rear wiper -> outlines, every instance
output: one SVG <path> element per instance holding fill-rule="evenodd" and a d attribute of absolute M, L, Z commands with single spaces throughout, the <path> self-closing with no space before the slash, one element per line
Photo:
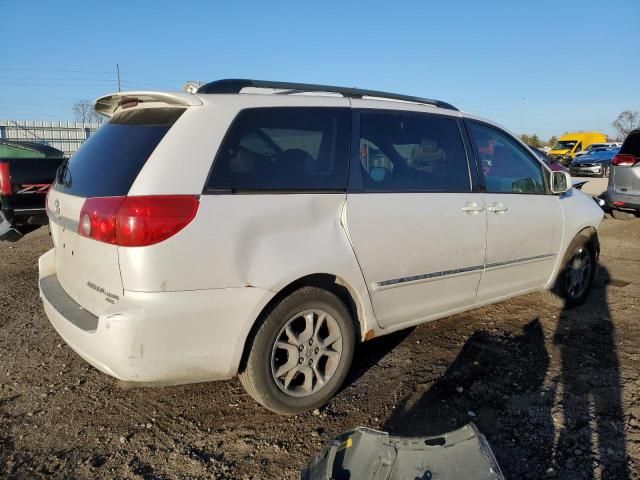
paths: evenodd
<path fill-rule="evenodd" d="M 60 165 L 57 170 L 55 178 L 60 184 L 65 185 L 65 181 L 64 180 L 68 172 L 68 165 L 69 159 L 65 159 Z"/>

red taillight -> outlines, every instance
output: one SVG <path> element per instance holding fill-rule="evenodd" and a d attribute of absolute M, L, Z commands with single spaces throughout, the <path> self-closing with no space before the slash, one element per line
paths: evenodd
<path fill-rule="evenodd" d="M 612 159 L 612 164 L 618 166 L 633 166 L 637 162 L 637 158 L 633 155 L 629 154 L 616 154 Z"/>
<path fill-rule="evenodd" d="M 104 197 L 102 198 L 91 198 L 86 200 L 81 210 L 78 228 L 78 233 L 83 236 L 107 243 L 116 244 L 116 222 L 118 210 L 127 197 Z"/>
<path fill-rule="evenodd" d="M 11 178 L 9 168 L 9 163 L 0 163 L 0 195 L 12 195 Z"/>
<path fill-rule="evenodd" d="M 165 196 L 144 196 L 91 198 L 86 200 L 81 210 L 78 228 L 78 234 L 100 241 L 120 246 L 132 247 L 153 245 L 167 239 L 177 233 L 193 220 L 197 212 L 199 202 L 196 197 L 187 195 L 169 195 Z"/>

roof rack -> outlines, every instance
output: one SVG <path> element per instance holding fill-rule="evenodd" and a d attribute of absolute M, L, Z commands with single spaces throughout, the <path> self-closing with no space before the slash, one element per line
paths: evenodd
<path fill-rule="evenodd" d="M 243 89 L 248 87 L 278 89 L 287 90 L 282 93 L 321 92 L 337 93 L 350 98 L 374 97 L 387 99 L 404 101 L 416 103 L 433 105 L 437 107 L 452 110 L 459 110 L 451 104 L 442 101 L 418 97 L 380 91 L 324 85 L 257 80 L 243 79 L 223 79 L 208 83 L 198 88 L 197 93 L 206 94 L 235 94 L 240 93 Z"/>

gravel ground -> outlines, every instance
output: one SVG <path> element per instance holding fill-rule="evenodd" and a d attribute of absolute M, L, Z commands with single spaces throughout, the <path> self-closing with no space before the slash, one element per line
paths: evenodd
<path fill-rule="evenodd" d="M 295 417 L 282 417 L 264 410 L 246 395 L 237 381 L 124 391 L 118 388 L 115 380 L 91 368 L 63 343 L 45 317 L 37 293 L 37 257 L 51 246 L 47 230 L 41 229 L 15 244 L 0 243 L 0 477 L 5 478 L 257 478 L 296 478 L 298 469 L 334 434 L 361 425 L 405 435 L 441 434 L 473 420 L 489 441 L 507 478 L 640 479 L 640 328 L 640 220 L 625 222 L 606 219 L 601 228 L 602 269 L 588 303 L 572 311 L 560 311 L 541 302 L 535 294 L 447 318 L 360 345 L 352 372 L 343 391 L 323 409 Z"/>

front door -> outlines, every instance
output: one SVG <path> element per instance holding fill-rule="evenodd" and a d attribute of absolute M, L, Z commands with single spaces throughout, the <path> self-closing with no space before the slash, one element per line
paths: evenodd
<path fill-rule="evenodd" d="M 484 187 L 484 202 L 487 209 L 487 245 L 484 271 L 478 292 L 478 302 L 496 299 L 544 286 L 548 280 L 554 267 L 562 236 L 562 214 L 558 196 L 549 194 L 543 165 L 509 134 L 486 124 L 470 121 L 467 125 L 478 156 L 481 173 L 481 181 Z"/>
<path fill-rule="evenodd" d="M 378 323 L 384 328 L 428 319 L 474 302 L 482 271 L 485 252 L 486 214 L 481 193 L 472 192 L 469 166 L 458 119 L 447 116 L 395 111 L 361 110 L 358 173 L 362 175 L 362 184 L 350 190 L 347 196 L 346 226 L 369 290 Z"/>

